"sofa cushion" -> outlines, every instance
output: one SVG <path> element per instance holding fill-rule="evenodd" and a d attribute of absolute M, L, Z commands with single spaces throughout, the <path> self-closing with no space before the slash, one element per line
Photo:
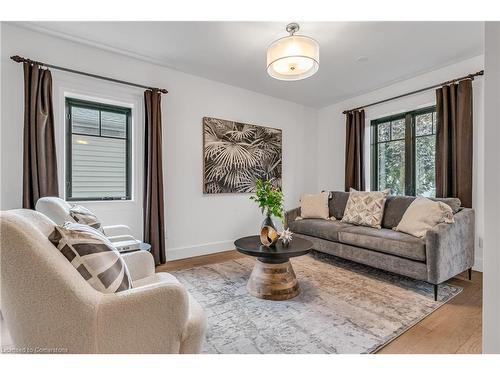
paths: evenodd
<path fill-rule="evenodd" d="M 391 195 L 387 197 L 385 204 L 384 215 L 382 223 L 382 228 L 392 229 L 398 225 L 406 210 L 408 208 L 415 198 L 411 196 L 393 196 Z"/>
<path fill-rule="evenodd" d="M 416 237 L 423 238 L 430 229 L 441 223 L 453 223 L 454 219 L 452 210 L 450 206 L 440 201 L 433 201 L 427 198 L 419 196 L 415 199 L 405 212 L 399 224 L 395 229 L 397 231 L 406 233 Z"/>
<path fill-rule="evenodd" d="M 301 198 L 300 205 L 301 215 L 300 215 L 303 219 L 310 218 L 325 219 L 329 219 L 328 193 L 322 192 L 318 194 L 303 194 Z"/>
<path fill-rule="evenodd" d="M 320 238 L 331 241 L 338 242 L 338 231 L 352 226 L 352 225 L 344 223 L 337 221 L 331 221 L 320 219 L 302 219 L 304 220 L 299 220 L 289 223 L 289 228 L 292 232 L 296 233 Z"/>
<path fill-rule="evenodd" d="M 413 260 L 426 261 L 425 240 L 403 233 L 387 229 L 379 229 L 364 227 L 353 226 L 349 228 L 344 228 L 338 233 L 339 242 L 351 245 L 394 255 Z"/>
<path fill-rule="evenodd" d="M 331 198 L 329 201 L 329 213 L 330 217 L 334 217 L 338 220 L 341 220 L 343 218 L 346 205 L 349 198 L 349 193 L 347 192 L 335 191 L 330 192 Z"/>
<path fill-rule="evenodd" d="M 386 200 L 382 225 L 383 228 L 392 229 L 397 227 L 407 209 L 416 197 L 410 196 L 393 196 L 389 195 Z M 455 215 L 460 209 L 461 203 L 460 199 L 456 198 L 429 198 L 434 201 L 442 202 L 450 206 Z"/>
<path fill-rule="evenodd" d="M 380 229 L 383 217 L 386 198 L 390 191 L 389 189 L 381 191 L 357 191 L 351 188 L 349 197 L 342 220 L 342 222 L 371 227 Z"/>
<path fill-rule="evenodd" d="M 458 198 L 428 198 L 434 201 L 441 202 L 445 203 L 446 204 L 452 208 L 453 214 L 455 214 L 461 210 L 461 200 Z"/>

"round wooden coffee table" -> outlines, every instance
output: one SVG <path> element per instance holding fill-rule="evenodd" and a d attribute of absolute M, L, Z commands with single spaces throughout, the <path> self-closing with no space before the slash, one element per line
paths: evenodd
<path fill-rule="evenodd" d="M 295 257 L 307 254 L 311 249 L 313 245 L 310 241 L 300 238 L 294 238 L 288 246 L 283 246 L 282 242 L 278 241 L 275 246 L 268 247 L 261 244 L 259 236 L 250 236 L 236 240 L 234 244 L 237 250 L 242 253 L 250 256 L 257 257 L 256 262 L 247 284 L 247 289 L 253 296 L 264 299 L 273 300 L 286 300 L 297 296 L 300 292 L 299 285 L 295 274 L 289 259 Z"/>

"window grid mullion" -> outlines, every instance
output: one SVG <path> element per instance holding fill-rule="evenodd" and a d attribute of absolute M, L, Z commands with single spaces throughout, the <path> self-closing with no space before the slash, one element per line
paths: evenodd
<path fill-rule="evenodd" d="M 406 195 L 416 195 L 416 141 L 418 138 L 435 137 L 436 131 L 434 124 L 435 118 L 435 107 L 426 108 L 407 112 L 402 114 L 375 120 L 372 121 L 372 162 L 371 164 L 373 188 L 377 190 L 380 188 L 379 183 L 379 148 L 380 144 L 389 144 L 392 142 L 400 141 L 401 139 L 397 140 L 393 139 L 393 122 L 402 119 L 405 121 L 405 138 L 403 139 L 405 143 L 404 157 L 405 163 L 405 174 L 404 181 L 405 185 L 404 190 Z M 416 136 L 416 116 L 431 112 L 432 130 L 431 134 Z M 388 121 L 390 125 L 389 130 L 389 141 L 378 141 L 378 126 L 382 123 L 387 123 Z"/>
<path fill-rule="evenodd" d="M 67 155 L 66 158 L 67 162 L 66 171 L 66 199 L 76 201 L 101 200 L 116 200 L 131 199 L 131 141 L 130 137 L 131 115 L 130 109 L 118 108 L 114 109 L 106 105 L 102 105 L 95 103 L 91 103 L 81 102 L 77 100 L 66 98 L 67 117 L 66 134 L 67 142 L 66 151 Z M 73 178 L 72 174 L 73 154 L 72 147 L 73 135 L 87 136 L 97 138 L 119 139 L 125 141 L 125 196 L 108 196 L 92 197 L 73 197 Z M 73 133 L 73 123 L 72 108 L 75 107 L 93 109 L 99 111 L 98 127 L 99 125 L 99 135 L 91 134 Z M 109 136 L 102 136 L 102 113 L 103 109 L 110 112 L 117 113 L 123 113 L 126 115 L 125 134 L 125 138 Z"/>

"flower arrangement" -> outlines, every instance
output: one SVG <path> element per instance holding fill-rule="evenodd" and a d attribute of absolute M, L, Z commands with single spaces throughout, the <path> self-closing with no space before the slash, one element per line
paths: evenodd
<path fill-rule="evenodd" d="M 283 212 L 283 194 L 280 188 L 273 186 L 271 181 L 265 180 L 257 179 L 255 183 L 256 187 L 255 195 L 249 198 L 254 201 L 258 204 L 261 209 L 262 213 L 269 217 L 274 216 L 281 219 L 283 221 L 284 217 Z"/>

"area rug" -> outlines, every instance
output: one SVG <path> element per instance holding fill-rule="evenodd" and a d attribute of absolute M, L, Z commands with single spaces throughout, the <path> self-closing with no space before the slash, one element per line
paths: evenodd
<path fill-rule="evenodd" d="M 372 353 L 401 334 L 461 292 L 463 288 L 443 283 L 439 289 L 439 300 L 434 302 L 433 290 L 430 284 L 319 253 L 291 259 L 301 290 L 300 295 L 287 301 L 272 301 L 255 298 L 246 291 L 246 284 L 255 261 L 250 257 L 179 271 L 173 273 L 205 309 L 208 321 L 206 341 L 203 349 L 203 353 Z"/>

